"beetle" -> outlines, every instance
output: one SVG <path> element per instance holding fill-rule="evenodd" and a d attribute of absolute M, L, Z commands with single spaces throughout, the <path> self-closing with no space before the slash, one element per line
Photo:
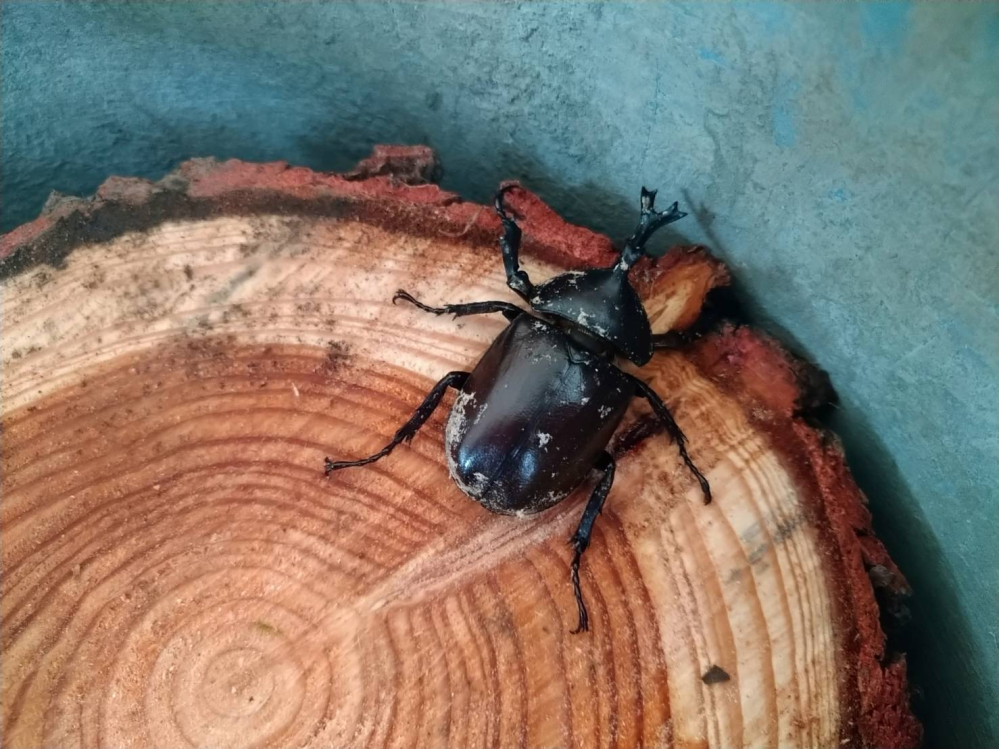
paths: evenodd
<path fill-rule="evenodd" d="M 325 475 L 344 468 L 370 464 L 388 455 L 396 446 L 411 439 L 439 405 L 449 387 L 458 391 L 445 428 L 445 449 L 449 471 L 458 488 L 491 512 L 524 516 L 546 510 L 563 500 L 594 470 L 601 472 L 570 543 L 574 551 L 570 574 L 579 617 L 574 634 L 588 629 L 588 617 L 579 582 L 580 562 L 614 480 L 615 461 L 606 448 L 633 398 L 646 398 L 658 420 L 677 445 L 681 459 L 700 484 L 705 503 L 712 501 L 709 483 L 688 455 L 685 436 L 662 399 L 647 383 L 617 367 L 616 360 L 622 357 L 641 367 L 650 361 L 655 350 L 677 346 L 677 334 L 653 335 L 644 306 L 627 275 L 644 253 L 647 240 L 660 228 L 686 216 L 675 201 L 664 213 L 654 209 L 656 190 L 641 189 L 639 223 L 612 266 L 562 273 L 536 287 L 518 263 L 522 231 L 505 209 L 504 197 L 516 183 L 500 187 L 493 203 L 503 228 L 500 244 L 508 285 L 531 307 L 531 313 L 505 301 L 487 301 L 431 307 L 401 289 L 393 296 L 431 314 L 460 316 L 501 313 L 509 322 L 470 372 L 452 371 L 443 377 L 385 447 L 369 457 L 351 461 L 325 460 Z"/>

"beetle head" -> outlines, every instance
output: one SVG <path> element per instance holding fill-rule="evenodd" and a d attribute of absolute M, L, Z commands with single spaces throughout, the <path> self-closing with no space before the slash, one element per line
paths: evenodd
<path fill-rule="evenodd" d="M 619 353 L 639 366 L 648 362 L 652 354 L 652 333 L 646 312 L 639 296 L 628 279 L 628 272 L 644 254 L 647 241 L 658 229 L 687 215 L 679 209 L 675 201 L 666 212 L 659 212 L 654 209 L 656 191 L 643 188 L 641 194 L 641 217 L 634 233 L 628 239 L 620 257 L 611 267 L 584 271 L 571 271 L 555 277 L 537 287 L 530 301 L 533 310 L 563 319 L 612 344 Z"/>

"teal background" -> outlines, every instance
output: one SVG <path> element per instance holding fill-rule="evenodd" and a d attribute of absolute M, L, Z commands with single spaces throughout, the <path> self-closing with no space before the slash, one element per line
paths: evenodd
<path fill-rule="evenodd" d="M 875 513 L 877 531 L 916 589 L 908 646 L 929 746 L 999 747 L 997 667 L 997 375 L 999 328 L 997 261 L 997 54 L 999 11 L 994 4 L 553 3 L 510 4 L 41 2 L 9 0 L 2 5 L 2 227 L 6 231 L 36 216 L 50 189 L 88 195 L 109 174 L 160 176 L 191 155 L 287 161 L 325 170 L 344 169 L 379 142 L 431 143 L 443 157 L 446 187 L 482 201 L 502 178 L 519 178 L 570 219 L 621 238 L 634 222 L 638 187 L 644 182 L 694 209 L 673 237 L 709 244 L 731 265 L 752 315 L 828 369 L 843 401 L 833 420 Z"/>

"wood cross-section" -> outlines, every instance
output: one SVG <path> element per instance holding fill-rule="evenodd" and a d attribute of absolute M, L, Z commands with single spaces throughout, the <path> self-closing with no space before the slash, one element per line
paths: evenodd
<path fill-rule="evenodd" d="M 870 531 L 870 519 L 833 438 L 805 422 L 813 371 L 752 330 L 722 323 L 685 351 L 659 353 L 636 373 L 665 396 L 714 492 L 710 506 L 664 435 L 617 442 L 617 477 L 582 568 L 592 630 L 576 636 L 567 542 L 585 502 L 585 488 L 551 510 L 525 519 L 493 515 L 463 495 L 449 478 L 441 441 L 451 395 L 414 440 L 377 463 L 323 477 L 323 457 L 358 458 L 381 448 L 444 372 L 470 368 L 506 322 L 501 316 L 438 318 L 390 300 L 400 287 L 430 304 L 518 298 L 505 286 L 492 212 L 423 183 L 437 172 L 432 153 L 389 148 L 348 176 L 323 175 L 279 165 L 191 162 L 160 183 L 112 179 L 93 200 L 55 202 L 41 219 L 0 240 L 3 279 L 2 730 L 4 746 L 694 747 L 916 746 L 920 729 L 909 712 L 903 659 L 888 659 L 866 568 L 878 564 L 898 591 L 906 585 Z M 694 323 L 710 288 L 726 281 L 725 269 L 700 248 L 675 251 L 639 279 L 657 333 Z M 524 264 L 535 279 L 614 257 L 608 240 L 565 223 L 523 189 L 509 196 L 526 232 Z M 636 403 L 622 432 L 642 430 L 649 409 Z"/>

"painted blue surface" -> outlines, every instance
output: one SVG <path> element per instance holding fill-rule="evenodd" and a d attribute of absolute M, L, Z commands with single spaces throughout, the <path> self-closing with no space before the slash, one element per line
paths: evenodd
<path fill-rule="evenodd" d="M 906 35 L 908 17 L 911 9 L 910 2 L 878 2 L 864 4 L 861 9 L 861 28 L 866 43 L 886 50 L 893 55 L 900 52 Z"/>
<path fill-rule="evenodd" d="M 923 692 L 930 746 L 999 747 L 996 610 L 999 583 L 997 432 L 999 322 L 996 56 L 999 12 L 994 4 L 952 3 L 533 3 L 529 4 L 263 3 L 54 3 L 6 1 L 2 6 L 2 225 L 7 230 L 36 215 L 50 189 L 89 194 L 110 173 L 159 177 L 181 160 L 196 155 L 289 161 L 322 169 L 344 169 L 377 142 L 426 142 L 439 149 L 446 167 L 445 186 L 482 201 L 502 178 L 519 177 L 571 219 L 622 238 L 632 228 L 638 185 L 658 186 L 694 210 L 672 237 L 707 243 L 730 262 L 754 314 L 828 369 L 844 401 L 834 420 L 871 503 L 879 533 L 916 587 L 910 663 Z"/>
<path fill-rule="evenodd" d="M 698 50 L 698 56 L 703 60 L 707 60 L 715 63 L 719 65 L 724 66 L 726 62 L 723 56 L 713 49 L 703 47 Z"/>
<path fill-rule="evenodd" d="M 774 143 L 781 149 L 794 147 L 797 139 L 795 121 L 796 117 L 794 98 L 800 87 L 798 80 L 790 74 L 781 74 L 773 92 L 771 108 L 772 123 L 774 134 Z"/>
<path fill-rule="evenodd" d="M 844 203 L 848 201 L 850 197 L 850 193 L 843 187 L 834 187 L 827 192 L 828 197 L 839 203 Z"/>

